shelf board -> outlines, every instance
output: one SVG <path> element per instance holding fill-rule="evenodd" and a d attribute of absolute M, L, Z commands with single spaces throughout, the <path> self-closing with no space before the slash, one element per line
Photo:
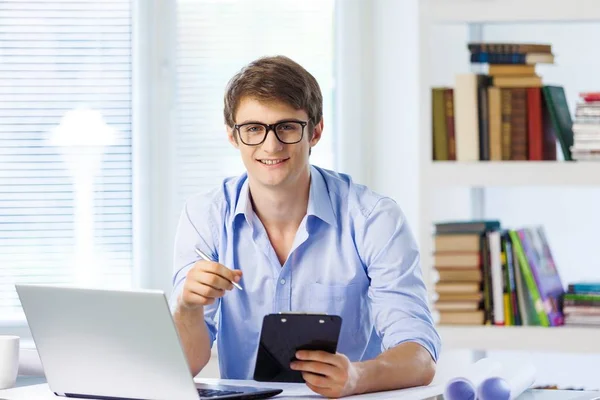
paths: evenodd
<path fill-rule="evenodd" d="M 442 0 L 430 0 L 429 8 L 431 17 L 435 23 L 509 23 L 518 22 L 522 23 L 541 22 L 571 22 L 600 21 L 600 3 L 595 0 L 507 0 L 458 0 L 454 1 Z"/>
<path fill-rule="evenodd" d="M 435 161 L 430 163 L 426 169 L 425 179 L 431 184 L 437 186 L 457 186 L 480 187 L 511 186 L 600 186 L 600 162 L 527 161 L 467 162 L 445 161 Z"/>
<path fill-rule="evenodd" d="M 505 327 L 483 326 L 436 326 L 442 341 L 442 349 L 454 349 L 487 350 L 547 352 L 590 353 L 600 353 L 600 342 L 597 338 L 600 334 L 600 327 L 571 327 L 567 326 L 555 327 Z"/>

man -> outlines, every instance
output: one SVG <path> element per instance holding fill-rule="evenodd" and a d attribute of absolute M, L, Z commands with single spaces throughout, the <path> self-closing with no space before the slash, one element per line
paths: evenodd
<path fill-rule="evenodd" d="M 339 315 L 344 319 L 337 354 L 314 351 L 300 351 L 291 368 L 301 371 L 307 384 L 314 392 L 331 397 L 429 384 L 433 378 L 441 341 L 433 325 L 419 263 L 419 252 L 403 213 L 394 201 L 353 182 L 350 177 L 309 165 L 310 149 L 319 142 L 323 131 L 322 96 L 315 78 L 293 60 L 279 56 L 259 59 L 248 65 L 232 78 L 227 88 L 224 103 L 224 114 L 229 141 L 240 153 L 247 172 L 240 177 L 226 179 L 218 189 L 189 199 L 182 213 L 176 237 L 172 303 L 175 322 L 193 374 L 197 374 L 208 363 L 212 345 L 218 333 L 218 347 L 221 376 L 232 379 L 252 379 L 263 315 L 280 312 L 322 312 Z M 210 256 L 215 262 L 199 260 L 195 248 Z M 233 287 L 232 281 L 241 284 L 243 291 Z"/>

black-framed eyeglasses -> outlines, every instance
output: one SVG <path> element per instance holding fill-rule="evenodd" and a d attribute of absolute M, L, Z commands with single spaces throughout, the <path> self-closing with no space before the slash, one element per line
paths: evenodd
<path fill-rule="evenodd" d="M 271 124 L 266 124 L 255 122 L 234 125 L 240 139 L 245 145 L 252 146 L 256 146 L 262 144 L 266 139 L 268 132 L 272 129 L 279 142 L 286 144 L 294 144 L 302 141 L 305 126 L 309 123 L 306 121 L 290 120 L 286 120 Z"/>

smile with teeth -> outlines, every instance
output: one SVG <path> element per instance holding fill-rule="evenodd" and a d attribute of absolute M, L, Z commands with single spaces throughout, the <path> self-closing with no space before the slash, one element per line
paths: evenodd
<path fill-rule="evenodd" d="M 285 159 L 280 159 L 274 160 L 268 159 L 264 159 L 262 160 L 258 160 L 262 163 L 268 165 L 274 165 L 279 164 L 287 160 Z"/>

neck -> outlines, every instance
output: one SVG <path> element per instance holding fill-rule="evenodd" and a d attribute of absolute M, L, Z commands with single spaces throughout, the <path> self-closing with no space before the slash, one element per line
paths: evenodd
<path fill-rule="evenodd" d="M 289 230 L 296 231 L 307 212 L 310 187 L 310 170 L 308 167 L 305 173 L 304 171 L 297 181 L 287 187 L 272 188 L 264 187 L 256 187 L 251 180 L 249 183 L 249 188 L 254 211 L 264 225 L 266 229 L 284 232 Z"/>

